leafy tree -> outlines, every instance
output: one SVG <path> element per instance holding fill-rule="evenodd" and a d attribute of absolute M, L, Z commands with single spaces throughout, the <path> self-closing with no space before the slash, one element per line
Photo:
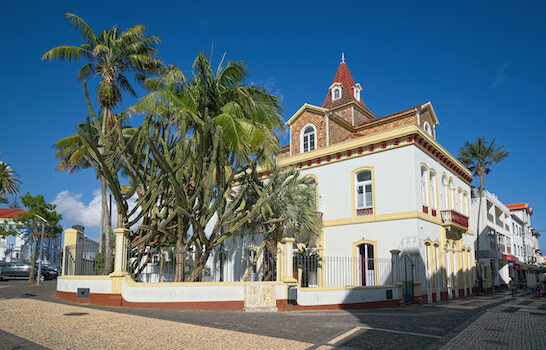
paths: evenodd
<path fill-rule="evenodd" d="M 98 36 L 82 18 L 67 12 L 64 17 L 71 23 L 75 30 L 80 32 L 83 43 L 79 46 L 66 45 L 55 47 L 44 54 L 42 60 L 79 60 L 83 57 L 89 61 L 80 70 L 78 74 L 78 81 L 84 81 L 95 76 L 102 77 L 97 86 L 97 97 L 101 110 L 102 119 L 100 128 L 104 134 L 108 134 L 107 141 L 123 143 L 122 123 L 118 123 L 120 116 L 114 113 L 114 108 L 121 100 L 121 91 L 123 90 L 136 97 L 135 92 L 125 74 L 134 72 L 137 79 L 141 81 L 149 74 L 160 73 L 163 64 L 156 56 L 158 50 L 154 47 L 160 40 L 159 36 L 145 36 L 146 25 L 136 25 L 122 32 L 115 26 L 110 29 L 103 30 Z M 62 159 L 70 162 L 61 164 L 61 168 L 74 169 L 87 166 L 86 162 L 81 162 L 82 156 L 77 148 L 70 152 L 70 157 Z M 101 216 L 105 222 L 101 221 L 101 226 L 110 226 L 110 220 L 108 216 L 108 207 L 106 195 L 106 180 L 101 176 L 102 209 Z M 110 239 L 105 239 L 103 230 L 99 233 L 101 242 L 105 240 L 107 255 L 107 272 L 110 268 L 111 252 Z M 76 147 L 78 141 L 72 138 L 69 142 Z M 115 125 L 118 132 L 111 133 Z M 89 101 L 87 106 L 91 108 Z"/>
<path fill-rule="evenodd" d="M 27 208 L 27 213 L 19 213 L 18 218 L 12 218 L 13 224 L 6 222 L 1 225 L 0 230 L 0 234 L 4 236 L 9 235 L 19 235 L 23 232 L 27 232 L 28 241 L 31 245 L 31 269 L 29 282 L 34 282 L 35 278 L 36 248 L 37 242 L 40 238 L 42 233 L 42 220 L 38 216 L 46 220 L 44 234 L 54 237 L 62 232 L 62 227 L 57 223 L 62 219 L 62 215 L 55 211 L 56 205 L 46 203 L 42 195 L 32 196 L 28 193 L 21 197 L 22 205 Z"/>
<path fill-rule="evenodd" d="M 479 178 L 479 201 L 477 223 L 477 228 L 476 232 L 477 236 L 476 241 L 476 261 L 479 265 L 479 240 L 480 234 L 479 230 L 480 226 L 480 219 L 483 188 L 485 176 L 491 172 L 491 166 L 503 160 L 509 155 L 509 151 L 505 150 L 503 145 L 495 146 L 496 138 L 489 145 L 484 137 L 478 137 L 476 143 L 472 144 L 467 141 L 464 147 L 461 147 L 458 152 L 458 158 L 473 174 L 473 176 Z M 478 288 L 481 292 L 482 286 L 482 277 L 479 268 L 478 270 Z"/>
<path fill-rule="evenodd" d="M 0 162 L 0 203 L 8 203 L 7 198 L 3 196 L 9 195 L 13 195 L 19 192 L 19 186 L 21 183 L 19 177 L 13 169 L 6 163 Z"/>

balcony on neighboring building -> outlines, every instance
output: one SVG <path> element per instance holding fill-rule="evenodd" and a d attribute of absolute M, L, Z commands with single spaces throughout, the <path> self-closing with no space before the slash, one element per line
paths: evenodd
<path fill-rule="evenodd" d="M 444 224 L 453 224 L 465 229 L 468 229 L 469 224 L 468 223 L 468 217 L 453 210 L 443 210 L 439 213 L 441 213 L 441 217 L 443 225 Z"/>
<path fill-rule="evenodd" d="M 494 218 L 492 214 L 488 213 L 487 214 L 487 218 L 489 222 L 494 222 Z"/>

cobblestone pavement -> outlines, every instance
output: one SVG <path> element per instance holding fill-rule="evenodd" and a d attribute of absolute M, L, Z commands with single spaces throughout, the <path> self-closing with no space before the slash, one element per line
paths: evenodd
<path fill-rule="evenodd" d="M 501 349 L 508 348 L 536 350 L 546 343 L 541 331 L 545 329 L 546 300 L 529 297 L 513 299 L 506 293 L 460 299 L 421 306 L 413 305 L 403 308 L 371 310 L 258 313 L 247 313 L 235 311 L 205 311 L 120 308 L 71 303 L 55 297 L 55 281 L 46 281 L 43 286 L 31 285 L 23 281 L 0 282 L 0 350 L 51 349 L 113 349 L 124 348 L 147 349 L 229 349 L 233 348 L 242 349 L 381 349 Z"/>
<path fill-rule="evenodd" d="M 0 326 L 3 331 L 41 346 L 52 349 L 195 349 L 203 348 L 214 349 L 308 349 L 312 344 L 279 338 L 244 333 L 163 320 L 153 320 L 149 318 L 75 306 L 30 299 L 0 299 L 0 315 L 10 323 Z"/>
<path fill-rule="evenodd" d="M 546 348 L 546 298 L 540 298 L 530 295 L 522 296 L 521 293 L 519 297 L 513 298 L 506 296 L 507 302 L 488 309 L 484 314 L 461 325 L 462 330 L 440 349 L 504 349 L 533 350 Z"/>

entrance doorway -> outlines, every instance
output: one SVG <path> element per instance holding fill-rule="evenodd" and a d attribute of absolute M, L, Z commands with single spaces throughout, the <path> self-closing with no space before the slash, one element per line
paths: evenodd
<path fill-rule="evenodd" d="M 375 286 L 375 275 L 374 252 L 374 246 L 371 244 L 362 244 L 358 246 L 359 253 L 358 262 L 360 285 L 365 286 Z"/>

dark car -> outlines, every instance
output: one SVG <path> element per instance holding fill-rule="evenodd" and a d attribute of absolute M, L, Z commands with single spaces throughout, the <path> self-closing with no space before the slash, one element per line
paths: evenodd
<path fill-rule="evenodd" d="M 30 275 L 31 267 L 31 263 L 27 262 L 7 262 L 5 263 L 0 263 L 0 280 L 7 279 L 28 279 Z M 57 272 L 49 267 L 42 266 L 41 280 L 49 279 L 53 279 L 57 277 Z M 37 274 L 38 270 L 38 266 L 36 264 L 34 273 Z"/>

